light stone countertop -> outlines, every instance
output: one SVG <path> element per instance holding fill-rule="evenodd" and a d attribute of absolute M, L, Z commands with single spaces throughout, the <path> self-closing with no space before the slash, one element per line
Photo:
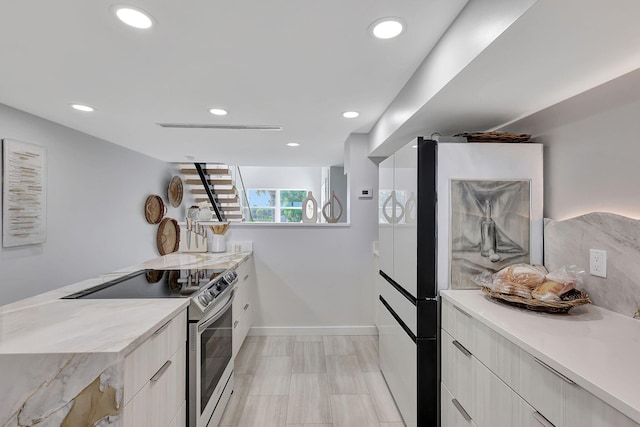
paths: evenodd
<path fill-rule="evenodd" d="M 442 297 L 497 333 L 503 336 L 574 382 L 589 392 L 640 424 L 640 373 L 638 357 L 640 353 L 640 321 L 593 305 L 574 307 L 568 314 L 562 315 L 533 312 L 490 300 L 480 290 L 441 290 Z"/>
<path fill-rule="evenodd" d="M 189 305 L 188 298 L 167 299 L 159 298 L 155 299 L 63 300 L 59 298 L 143 269 L 233 268 L 251 257 L 251 252 L 182 254 L 178 253 L 167 255 L 136 265 L 0 307 L 0 354 L 33 353 L 80 353 L 103 352 L 127 353 L 143 341 L 156 329 Z"/>
<path fill-rule="evenodd" d="M 59 298 L 143 269 L 194 269 L 198 268 L 221 269 L 233 268 L 249 259 L 253 252 L 221 253 L 171 254 L 0 307 L 0 370 L 2 377 L 0 384 L 0 426 L 16 427 L 22 425 L 45 425 L 55 427 L 68 424 L 71 408 L 87 417 L 83 425 L 122 427 L 122 393 L 124 381 L 124 357 L 149 337 L 161 326 L 189 305 L 188 298 L 65 300 Z M 94 420 L 93 402 L 109 390 L 114 390 L 115 400 L 106 416 Z M 75 399 L 97 380 L 100 385 L 90 399 Z"/>

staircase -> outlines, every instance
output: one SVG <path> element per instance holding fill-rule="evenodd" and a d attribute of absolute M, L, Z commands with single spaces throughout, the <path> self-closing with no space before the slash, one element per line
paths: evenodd
<path fill-rule="evenodd" d="M 233 175 L 233 169 L 227 165 L 214 163 L 198 164 L 180 164 L 179 168 L 186 186 L 186 191 L 192 196 L 193 204 L 199 204 L 202 202 L 209 202 L 210 207 L 219 214 L 218 218 L 216 214 L 211 221 L 234 222 L 239 222 L 245 220 L 238 190 Z M 213 201 L 213 206 L 211 202 L 210 194 Z M 202 170 L 202 176 L 198 170 Z"/>

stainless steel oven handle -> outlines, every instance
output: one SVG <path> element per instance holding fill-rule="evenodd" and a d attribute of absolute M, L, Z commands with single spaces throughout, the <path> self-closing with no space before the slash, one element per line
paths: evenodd
<path fill-rule="evenodd" d="M 235 292 L 232 292 L 228 300 L 220 310 L 210 318 L 202 324 L 198 326 L 198 332 L 200 333 L 210 325 L 219 319 L 231 305 L 235 296 Z"/>

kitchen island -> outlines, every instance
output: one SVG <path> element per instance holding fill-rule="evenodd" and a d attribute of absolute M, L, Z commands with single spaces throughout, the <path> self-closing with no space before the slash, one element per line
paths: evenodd
<path fill-rule="evenodd" d="M 167 340 L 178 341 L 186 329 L 184 313 L 189 303 L 189 298 L 155 299 L 70 300 L 60 298 L 143 269 L 233 269 L 251 257 L 251 252 L 223 253 L 171 254 L 0 307 L 0 370 L 2 377 L 0 384 L 0 426 L 29 426 L 33 425 L 64 426 L 80 425 L 123 426 L 122 411 L 128 391 L 125 385 L 129 382 L 125 375 L 125 358 L 152 337 L 166 335 Z"/>
<path fill-rule="evenodd" d="M 575 307 L 567 314 L 550 314 L 529 311 L 492 300 L 478 290 L 442 290 L 442 351 L 443 421 L 447 416 L 450 426 L 461 415 L 472 425 L 483 426 L 522 425 L 616 427 L 640 425 L 640 372 L 637 368 L 640 351 L 640 321 L 593 305 Z"/>

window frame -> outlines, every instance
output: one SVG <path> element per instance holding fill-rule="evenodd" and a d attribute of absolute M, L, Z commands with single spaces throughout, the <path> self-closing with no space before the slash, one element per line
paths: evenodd
<path fill-rule="evenodd" d="M 274 209 L 274 221 L 269 222 L 263 221 L 251 221 L 251 223 L 266 224 L 294 224 L 302 222 L 302 220 L 298 222 L 281 221 L 282 210 L 298 210 L 302 212 L 302 206 L 298 207 L 292 206 L 281 206 L 281 191 L 299 191 L 305 193 L 305 198 L 310 190 L 306 189 L 282 188 L 246 188 L 247 196 L 253 191 L 275 191 L 275 206 L 252 206 L 251 201 L 249 196 L 247 197 L 249 204 L 248 208 L 251 210 L 256 208 L 269 209 Z"/>

